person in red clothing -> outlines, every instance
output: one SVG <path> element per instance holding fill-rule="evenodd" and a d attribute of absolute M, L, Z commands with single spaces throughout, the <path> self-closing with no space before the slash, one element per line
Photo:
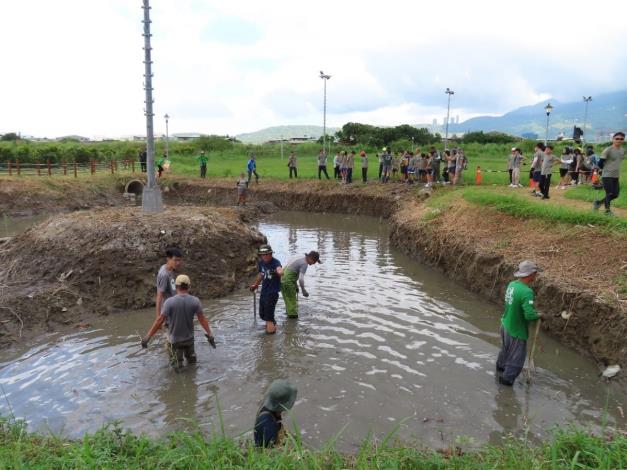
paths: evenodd
<path fill-rule="evenodd" d="M 502 342 L 502 346 L 498 356 L 496 366 L 499 383 L 508 386 L 512 386 L 515 380 L 522 371 L 526 356 L 526 345 L 528 337 L 528 324 L 540 318 L 534 304 L 534 293 L 530 286 L 536 278 L 540 270 L 534 262 L 526 260 L 520 263 L 518 269 L 514 274 L 517 279 L 509 283 L 505 295 L 505 310 L 501 320 L 500 334 Z"/>

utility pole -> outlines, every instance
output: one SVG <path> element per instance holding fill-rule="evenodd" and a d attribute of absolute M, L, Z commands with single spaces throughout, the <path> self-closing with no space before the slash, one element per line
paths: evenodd
<path fill-rule="evenodd" d="M 283 152 L 283 140 L 284 140 L 283 136 L 281 136 L 280 145 L 281 160 L 283 160 L 284 155 Z"/>
<path fill-rule="evenodd" d="M 583 127 L 582 144 L 585 144 L 586 138 L 586 128 L 587 120 L 588 108 L 589 102 L 593 99 L 591 98 L 593 97 L 589 96 L 588 97 L 584 96 L 583 101 L 585 102 L 584 121 Z"/>
<path fill-rule="evenodd" d="M 444 149 L 447 150 L 448 148 L 448 133 L 450 114 L 450 105 L 451 97 L 454 93 L 454 91 L 448 88 L 446 88 L 445 92 L 448 96 L 447 115 L 446 121 L 445 136 L 445 142 Z"/>
<path fill-rule="evenodd" d="M 170 116 L 166 113 L 164 117 L 165 118 L 166 128 L 166 133 L 165 150 L 166 158 L 170 159 L 169 158 L 169 120 Z"/>
<path fill-rule="evenodd" d="M 147 148 L 147 185 L 144 189 L 142 195 L 142 211 L 148 213 L 155 213 L 163 211 L 163 205 L 161 192 L 156 182 L 155 169 L 155 145 L 154 140 L 152 82 L 151 37 L 150 26 L 151 22 L 150 17 L 150 9 L 149 0 L 143 0 L 144 20 L 144 58 L 145 72 L 144 77 L 145 99 L 146 132 Z"/>
<path fill-rule="evenodd" d="M 324 82 L 324 89 L 323 112 L 323 150 L 326 155 L 328 155 L 326 147 L 326 108 L 327 94 L 326 92 L 327 82 L 331 77 L 331 76 L 320 71 L 320 77 Z"/>

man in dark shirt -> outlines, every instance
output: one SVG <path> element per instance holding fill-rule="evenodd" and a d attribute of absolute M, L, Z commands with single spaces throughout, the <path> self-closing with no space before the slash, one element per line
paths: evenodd
<path fill-rule="evenodd" d="M 259 312 L 260 318 L 266 322 L 266 332 L 273 335 L 276 331 L 275 310 L 281 288 L 281 276 L 283 276 L 283 271 L 281 263 L 278 259 L 273 258 L 273 252 L 270 245 L 262 245 L 258 250 L 258 254 L 260 258 L 258 265 L 258 274 L 254 283 L 249 287 L 254 293 L 261 283 L 262 288 L 259 303 Z"/>
<path fill-rule="evenodd" d="M 282 412 L 291 409 L 296 401 L 297 389 L 286 380 L 275 380 L 268 389 L 261 407 L 256 416 L 254 428 L 254 438 L 256 447 L 270 447 L 280 444 L 282 427 Z"/>

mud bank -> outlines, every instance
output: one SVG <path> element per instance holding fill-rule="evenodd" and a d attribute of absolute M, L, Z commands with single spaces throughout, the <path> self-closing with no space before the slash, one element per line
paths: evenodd
<path fill-rule="evenodd" d="M 250 214 L 232 209 L 186 207 L 167 210 L 158 216 L 142 214 L 140 208 L 118 208 L 87 211 L 55 216 L 4 244 L 0 252 L 0 303 L 1 309 L 0 344 L 7 343 L 33 331 L 50 328 L 54 323 L 74 324 L 89 320 L 90 315 L 111 313 L 123 309 L 136 309 L 154 304 L 156 269 L 165 262 L 164 249 L 173 244 L 181 248 L 184 258 L 182 271 L 192 278 L 194 294 L 205 298 L 223 295 L 238 286 L 241 280 L 250 276 L 254 272 L 255 247 L 264 242 L 266 238 L 244 221 Z"/>
<path fill-rule="evenodd" d="M 458 205 L 433 217 L 424 217 L 427 210 L 423 205 L 414 203 L 408 204 L 393 215 L 391 240 L 400 249 L 415 258 L 441 269 L 446 275 L 500 305 L 507 285 L 512 279 L 518 263 L 524 259 L 534 259 L 544 270 L 534 285 L 538 310 L 544 314 L 542 328 L 554 337 L 604 365 L 627 362 L 627 315 L 624 302 L 610 288 L 621 273 L 621 262 L 590 254 L 589 247 L 602 246 L 605 253 L 625 254 L 625 244 L 623 240 L 601 235 L 589 227 L 549 228 L 544 224 L 497 213 L 459 201 Z"/>

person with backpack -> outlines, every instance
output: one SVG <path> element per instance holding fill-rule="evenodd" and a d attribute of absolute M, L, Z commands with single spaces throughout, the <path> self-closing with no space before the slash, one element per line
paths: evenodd
<path fill-rule="evenodd" d="M 281 444 L 285 432 L 282 420 L 282 413 L 291 409 L 295 405 L 297 394 L 297 388 L 286 380 L 278 379 L 271 383 L 264 397 L 262 404 L 255 417 L 254 432 L 254 438 L 255 446 L 266 448 L 276 446 Z"/>

